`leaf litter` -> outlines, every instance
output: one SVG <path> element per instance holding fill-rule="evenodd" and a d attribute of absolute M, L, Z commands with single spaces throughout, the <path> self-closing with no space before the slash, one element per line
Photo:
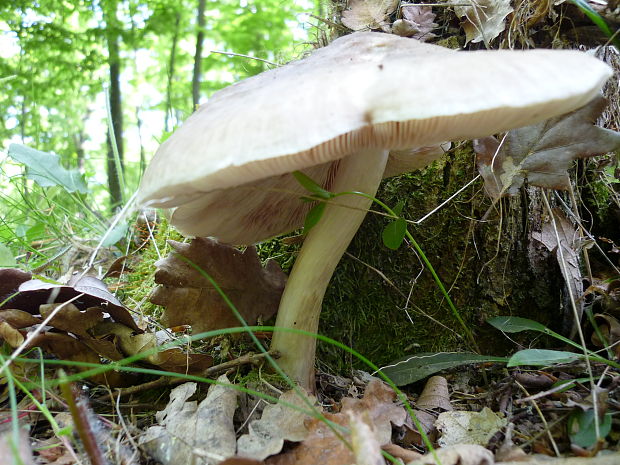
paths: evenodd
<path fill-rule="evenodd" d="M 526 180 L 531 185 L 552 189 L 567 190 L 570 186 L 568 171 L 574 160 L 611 152 L 620 148 L 620 133 L 593 125 L 606 105 L 605 99 L 599 96 L 583 107 L 567 114 L 533 125 L 509 131 L 503 143 L 492 137 L 475 140 L 474 147 L 477 154 L 478 169 L 484 180 L 487 193 L 494 199 L 504 195 L 511 195 L 516 193 Z"/>
<path fill-rule="evenodd" d="M 207 238 L 195 238 L 188 244 L 172 241 L 168 242 L 176 252 L 156 263 L 155 282 L 160 285 L 152 294 L 150 300 L 166 309 L 162 317 L 163 324 L 167 326 L 191 325 L 194 332 L 201 332 L 224 328 L 240 326 L 240 322 L 220 294 L 203 274 L 210 276 L 236 307 L 247 324 L 252 325 L 269 318 L 276 313 L 287 277 L 274 260 L 268 260 L 264 266 L 260 262 L 255 247 L 249 247 L 243 251 Z"/>

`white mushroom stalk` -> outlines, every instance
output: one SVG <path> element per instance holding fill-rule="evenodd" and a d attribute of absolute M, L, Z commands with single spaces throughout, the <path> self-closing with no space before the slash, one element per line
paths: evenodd
<path fill-rule="evenodd" d="M 356 195 L 345 195 L 329 201 L 319 221 L 309 232 L 294 265 L 281 300 L 275 326 L 283 329 L 292 328 L 317 333 L 323 298 L 332 275 L 336 267 L 363 220 L 371 203 L 370 199 Z M 382 178 L 388 158 L 388 150 L 368 149 L 341 159 L 338 169 L 340 174 L 331 189 L 335 193 L 350 191 L 362 192 L 374 197 Z M 314 385 L 314 365 L 316 341 L 314 337 L 307 336 L 285 331 L 275 331 L 271 349 L 280 352 L 281 356 L 278 362 L 282 369 L 302 386 L 311 389 Z"/>

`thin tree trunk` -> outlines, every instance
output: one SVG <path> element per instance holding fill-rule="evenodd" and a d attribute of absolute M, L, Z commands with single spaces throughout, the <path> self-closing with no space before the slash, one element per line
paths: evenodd
<path fill-rule="evenodd" d="M 201 75 L 202 71 L 201 66 L 204 37 L 204 32 L 205 20 L 204 16 L 205 10 L 206 0 L 199 0 L 197 16 L 197 30 L 193 72 L 192 85 L 192 95 L 193 107 L 194 111 L 198 107 L 200 98 L 200 91 Z"/>
<path fill-rule="evenodd" d="M 107 166 L 108 184 L 111 208 L 115 208 L 122 204 L 123 200 L 121 180 L 123 176 L 123 162 L 124 158 L 122 104 L 120 82 L 120 58 L 119 54 L 120 44 L 120 26 L 117 16 L 117 10 L 118 4 L 116 0 L 108 0 L 103 3 L 102 7 L 106 29 L 106 35 L 108 50 L 108 60 L 110 81 L 109 100 L 111 118 L 111 130 L 108 134 L 108 147 Z M 114 140 L 110 137 L 113 133 Z"/>
<path fill-rule="evenodd" d="M 172 83 L 174 75 L 176 56 L 176 52 L 179 36 L 179 28 L 181 16 L 180 12 L 177 12 L 175 18 L 175 25 L 170 56 L 168 69 L 167 92 L 166 102 L 165 123 L 164 127 L 166 132 L 170 132 L 170 121 L 172 114 Z"/>

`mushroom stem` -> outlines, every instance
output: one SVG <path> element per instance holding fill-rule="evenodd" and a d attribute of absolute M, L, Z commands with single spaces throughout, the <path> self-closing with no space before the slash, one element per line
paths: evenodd
<path fill-rule="evenodd" d="M 317 332 L 323 297 L 334 270 L 362 222 L 371 203 L 369 199 L 355 195 L 347 195 L 334 199 L 328 203 L 320 220 L 309 232 L 297 258 L 282 297 L 276 322 L 277 327 L 299 329 L 315 333 Z M 367 149 L 339 160 L 339 167 L 331 191 L 335 193 L 349 191 L 363 192 L 374 196 L 382 179 L 389 151 L 378 149 Z M 276 331 L 270 348 L 281 353 L 278 363 L 283 370 L 303 387 L 314 392 L 314 363 L 316 343 L 316 338 L 285 331 Z"/>

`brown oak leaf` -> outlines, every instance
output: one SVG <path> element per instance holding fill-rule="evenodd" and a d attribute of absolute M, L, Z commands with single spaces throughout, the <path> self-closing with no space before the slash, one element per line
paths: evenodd
<path fill-rule="evenodd" d="M 247 323 L 251 325 L 256 323 L 259 317 L 267 319 L 274 315 L 277 310 L 287 277 L 277 263 L 270 260 L 262 267 L 254 246 L 242 251 L 208 238 L 195 238 L 190 244 L 168 241 L 176 252 L 156 263 L 158 270 L 155 275 L 155 281 L 160 284 L 151 297 L 151 302 L 167 307 L 162 319 L 166 326 L 191 325 L 195 333 L 223 328 L 240 326 L 240 322 L 218 292 L 198 269 L 209 275 L 233 303 Z"/>
<path fill-rule="evenodd" d="M 501 147 L 497 139 L 490 137 L 476 140 L 473 145 L 477 155 L 478 169 L 485 182 L 487 193 L 495 199 L 508 194 L 515 194 L 526 179 L 530 185 L 553 189 L 569 189 L 569 178 L 567 172 L 574 160 L 606 153 L 620 148 L 620 133 L 593 125 L 606 104 L 605 98 L 599 97 L 577 110 L 538 124 L 509 131 Z"/>

